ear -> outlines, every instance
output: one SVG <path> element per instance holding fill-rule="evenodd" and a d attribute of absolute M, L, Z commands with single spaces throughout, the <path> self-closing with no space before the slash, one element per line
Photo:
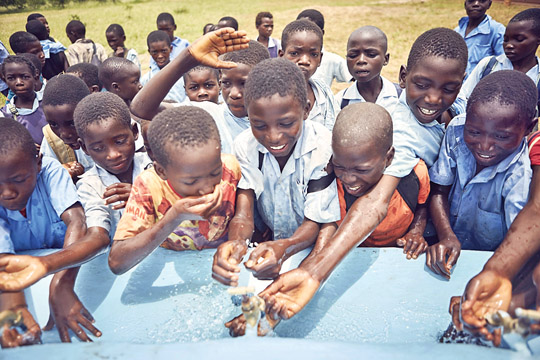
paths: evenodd
<path fill-rule="evenodd" d="M 386 164 L 385 168 L 386 168 L 391 165 L 392 162 L 394 157 L 395 151 L 394 147 L 392 145 L 391 147 L 388 151 L 386 155 Z"/>
<path fill-rule="evenodd" d="M 309 100 L 308 99 L 305 107 L 304 110 L 303 120 L 307 120 L 307 119 L 309 116 L 311 104 Z"/>
<path fill-rule="evenodd" d="M 40 153 L 38 153 L 37 160 L 37 172 L 39 173 L 41 171 L 42 165 L 42 154 Z"/>
<path fill-rule="evenodd" d="M 153 163 L 154 169 L 155 171 L 161 179 L 165 181 L 167 180 L 166 169 L 158 162 L 154 160 Z"/>
<path fill-rule="evenodd" d="M 134 140 L 137 140 L 139 135 L 139 127 L 138 129 L 137 123 L 133 123 L 135 124 L 132 124 L 132 128 L 131 128 L 134 138 Z"/>
<path fill-rule="evenodd" d="M 123 34 L 122 39 L 125 43 L 126 39 L 126 36 L 124 35 Z"/>
<path fill-rule="evenodd" d="M 488 5 L 486 9 L 487 10 L 491 7 L 492 3 L 492 1 L 490 0 L 488 3 Z"/>
<path fill-rule="evenodd" d="M 176 31 L 177 30 L 177 26 L 175 23 L 174 28 L 173 30 Z"/>
<path fill-rule="evenodd" d="M 526 132 L 525 136 L 527 136 L 533 131 L 535 127 L 538 123 L 538 117 L 535 117 L 531 122 L 531 123 L 528 128 Z"/>
<path fill-rule="evenodd" d="M 85 145 L 85 144 L 81 138 L 77 138 L 79 139 L 77 140 L 81 148 L 86 155 L 90 156 L 90 154 L 89 154 Z"/>
<path fill-rule="evenodd" d="M 321 65 L 322 61 L 322 59 L 324 54 L 321 50 L 319 58 L 319 63 L 317 67 L 319 67 Z"/>
<path fill-rule="evenodd" d="M 405 89 L 406 85 L 407 69 L 405 65 L 402 65 L 400 69 L 399 76 L 399 84 L 401 88 Z"/>
<path fill-rule="evenodd" d="M 278 50 L 278 55 L 279 57 L 283 57 L 284 55 L 284 51 L 281 49 Z"/>
<path fill-rule="evenodd" d="M 100 91 L 99 86 L 97 85 L 92 85 L 90 89 L 90 92 L 93 93 L 99 93 Z"/>
<path fill-rule="evenodd" d="M 120 88 L 117 82 L 112 82 L 111 85 L 111 89 L 115 91 L 116 92 L 117 92 L 121 89 Z"/>
<path fill-rule="evenodd" d="M 170 46 L 170 52 L 174 51 L 173 50 L 173 46 L 171 44 Z"/>
<path fill-rule="evenodd" d="M 390 59 L 390 55 L 388 52 L 386 55 L 385 53 L 384 59 L 385 59 L 383 63 L 383 67 L 384 66 L 388 65 Z"/>

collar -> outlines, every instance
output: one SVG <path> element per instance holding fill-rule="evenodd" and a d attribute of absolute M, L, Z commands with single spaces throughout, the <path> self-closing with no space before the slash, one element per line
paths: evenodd
<path fill-rule="evenodd" d="M 31 109 L 21 108 L 17 108 L 19 115 L 29 115 L 33 113 L 39 108 L 40 102 L 38 98 L 37 94 L 35 91 L 35 96 L 33 104 Z M 16 94 L 13 98 L 11 98 L 10 102 L 13 106 L 17 106 L 15 104 L 15 100 L 17 96 Z M 41 87 L 44 88 L 45 86 Z"/>
<path fill-rule="evenodd" d="M 377 99 L 381 98 L 386 98 L 397 97 L 397 92 L 395 88 L 394 84 L 387 79 L 380 75 L 382 82 L 382 87 Z M 343 97 L 345 99 L 351 100 L 356 99 L 360 99 L 365 102 L 365 100 L 358 90 L 357 85 L 357 81 L 355 80 L 352 86 L 348 87 L 345 91 Z"/>
<path fill-rule="evenodd" d="M 477 33 L 485 34 L 489 34 L 491 32 L 489 24 L 491 22 L 492 18 L 487 14 L 486 15 L 480 24 L 467 35 L 468 36 L 473 35 Z M 465 29 L 468 24 L 469 20 L 469 16 L 465 16 L 460 19 L 458 23 L 459 27 Z"/>

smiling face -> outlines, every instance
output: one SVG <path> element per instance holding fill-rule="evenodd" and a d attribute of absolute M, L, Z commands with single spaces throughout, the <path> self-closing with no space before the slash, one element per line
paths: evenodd
<path fill-rule="evenodd" d="M 120 81 L 114 82 L 113 81 L 112 86 L 113 92 L 121 98 L 127 103 L 131 102 L 131 101 L 139 91 L 142 87 L 139 80 L 140 78 L 140 70 L 135 64 L 131 64 L 119 71 L 123 73 Z"/>
<path fill-rule="evenodd" d="M 454 102 L 459 92 L 464 76 L 462 69 L 463 67 L 458 59 L 447 59 L 437 56 L 428 56 L 418 61 L 413 68 L 408 70 L 403 65 L 400 71 L 400 85 L 406 89 L 406 97 L 407 103 L 414 115 L 420 122 L 426 124 L 439 119 L 443 112 L 447 110 Z"/>
<path fill-rule="evenodd" d="M 464 5 L 467 14 L 470 19 L 483 19 L 487 10 L 490 8 L 492 0 L 466 0 Z"/>
<path fill-rule="evenodd" d="M 20 211 L 24 209 L 36 185 L 37 177 L 41 169 L 41 158 L 32 156 L 21 149 L 11 152 L 10 156 L 0 156 L 0 206 L 13 211 Z"/>
<path fill-rule="evenodd" d="M 79 149 L 80 145 L 77 138 L 79 138 L 74 125 L 73 115 L 75 110 L 76 104 L 65 104 L 61 105 L 46 105 L 42 107 L 47 121 L 54 133 L 61 138 L 63 142 L 75 150 Z"/>
<path fill-rule="evenodd" d="M 258 31 L 260 37 L 266 38 L 270 37 L 273 31 L 274 26 L 273 19 L 267 17 L 263 17 L 261 20 L 261 24 L 256 27 Z"/>
<path fill-rule="evenodd" d="M 247 116 L 247 111 L 244 105 L 244 88 L 248 75 L 252 68 L 251 66 L 239 63 L 236 68 L 230 69 L 225 69 L 221 70 L 221 87 L 222 95 L 232 114 L 238 117 L 243 117 Z"/>
<path fill-rule="evenodd" d="M 118 48 L 122 48 L 124 47 L 124 43 L 126 39 L 125 35 L 121 36 L 120 36 L 113 31 L 114 32 L 107 32 L 106 34 L 106 38 L 109 45 L 114 52 Z"/>
<path fill-rule="evenodd" d="M 289 36 L 286 48 L 280 51 L 280 56 L 282 56 L 286 59 L 296 64 L 302 71 L 306 81 L 315 73 L 320 64 L 322 57 L 322 42 L 315 32 L 301 31 L 293 33 Z"/>
<path fill-rule="evenodd" d="M 39 79 L 36 74 L 32 73 L 31 70 L 27 64 L 13 63 L 8 63 L 4 65 L 4 74 L 5 81 L 8 86 L 10 90 L 14 92 L 16 96 L 23 98 L 29 98 L 34 96 L 35 88 L 35 82 L 40 80 Z"/>
<path fill-rule="evenodd" d="M 210 101 L 217 104 L 219 96 L 219 83 L 214 71 L 211 69 L 206 69 L 199 71 L 192 71 L 187 74 L 185 85 L 186 94 L 191 101 L 201 102 L 202 101 Z M 230 95 L 230 90 L 228 94 Z"/>
<path fill-rule="evenodd" d="M 348 70 L 355 80 L 362 83 L 371 81 L 379 78 L 382 67 L 388 64 L 389 54 L 386 53 L 386 45 L 384 39 L 378 34 L 372 31 L 359 31 L 352 34 L 348 41 L 347 48 L 347 62 Z"/>
<path fill-rule="evenodd" d="M 36 55 L 40 61 L 42 66 L 46 65 L 45 64 L 45 55 L 43 51 L 43 49 L 39 40 L 36 40 L 27 44 L 26 53 L 30 53 Z"/>
<path fill-rule="evenodd" d="M 539 44 L 540 44 L 540 39 L 533 33 L 533 21 L 527 20 L 528 21 L 511 22 L 507 25 L 503 40 L 503 47 L 505 54 L 512 63 L 518 62 L 529 59 L 533 59 Z"/>
<path fill-rule="evenodd" d="M 170 54 L 172 50 L 172 46 L 165 41 L 155 41 L 157 42 L 150 43 L 148 51 L 160 69 L 167 65 L 170 60 Z"/>

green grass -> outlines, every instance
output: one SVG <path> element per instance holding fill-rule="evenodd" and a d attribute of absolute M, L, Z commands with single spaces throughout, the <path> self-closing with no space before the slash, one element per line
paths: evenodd
<path fill-rule="evenodd" d="M 44 14 L 48 19 L 51 29 L 51 35 L 67 46 L 69 42 L 64 32 L 65 26 L 71 19 L 78 18 L 86 24 L 88 37 L 102 44 L 108 49 L 105 37 L 105 30 L 110 23 L 119 23 L 124 27 L 127 37 L 126 45 L 134 48 L 139 52 L 143 66 L 148 63 L 149 58 L 146 47 L 146 35 L 156 28 L 155 19 L 160 12 L 171 12 L 175 18 L 178 28 L 176 35 L 192 41 L 201 36 L 203 25 L 210 22 L 215 23 L 221 17 L 227 15 L 234 16 L 239 22 L 240 28 L 246 30 L 251 38 L 255 38 L 257 34 L 254 24 L 255 15 L 260 11 L 269 11 L 273 13 L 275 25 L 274 35 L 279 38 L 286 23 L 294 20 L 299 12 L 306 8 L 316 8 L 325 15 L 325 49 L 344 56 L 348 36 L 354 29 L 364 25 L 376 25 L 387 34 L 389 40 L 390 64 L 383 69 L 383 75 L 396 82 L 400 65 L 404 63 L 411 45 L 415 38 L 425 30 L 438 26 L 454 28 L 459 18 L 464 16 L 463 0 L 335 0 L 330 7 L 328 0 L 266 1 L 255 0 L 251 1 L 236 0 L 222 1 L 161 1 L 125 0 L 108 3 L 89 2 L 81 3 L 71 3 L 63 9 L 45 8 L 29 10 L 22 12 L 0 11 L 0 40 L 7 46 L 10 33 L 24 29 L 27 15 L 35 10 Z M 530 6 L 524 5 L 513 5 L 507 8 L 501 3 L 494 3 L 488 13 L 499 22 L 506 24 L 510 18 L 518 12 Z M 344 85 L 335 85 L 334 90 L 340 89 Z"/>

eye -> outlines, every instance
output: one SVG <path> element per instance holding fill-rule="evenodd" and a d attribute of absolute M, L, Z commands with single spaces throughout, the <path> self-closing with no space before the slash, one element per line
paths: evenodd
<path fill-rule="evenodd" d="M 217 171 L 210 174 L 212 177 L 222 176 L 221 175 L 221 169 Z"/>
<path fill-rule="evenodd" d="M 197 181 L 197 179 L 194 180 L 190 182 L 186 181 L 183 181 L 184 184 L 190 186 L 194 185 Z"/>
<path fill-rule="evenodd" d="M 294 124 L 294 122 L 289 122 L 287 123 L 283 123 L 279 124 L 282 126 L 280 127 L 288 128 L 292 127 Z"/>
<path fill-rule="evenodd" d="M 358 55 L 359 54 L 355 52 L 353 53 L 347 53 L 347 58 L 352 59 L 356 58 Z"/>
<path fill-rule="evenodd" d="M 198 85 L 191 85 L 193 86 L 189 86 L 188 89 L 192 91 L 194 91 L 198 90 Z"/>
<path fill-rule="evenodd" d="M 226 80 L 222 80 L 222 82 L 221 82 L 223 87 L 230 87 L 231 85 L 230 81 Z"/>
<path fill-rule="evenodd" d="M 370 52 L 366 53 L 366 56 L 370 58 L 374 58 L 378 56 L 378 53 L 374 52 Z"/>
<path fill-rule="evenodd" d="M 501 140 L 508 140 L 509 138 L 509 136 L 505 134 L 496 134 L 495 137 L 496 139 Z"/>
<path fill-rule="evenodd" d="M 471 136 L 476 136 L 480 134 L 480 132 L 476 130 L 472 129 L 467 129 L 467 128 L 465 129 L 467 133 Z"/>
<path fill-rule="evenodd" d="M 429 85 L 421 83 L 416 82 L 414 83 L 417 88 L 420 89 L 428 89 L 429 87 Z"/>
<path fill-rule="evenodd" d="M 58 126 L 58 124 L 54 122 L 49 122 L 50 127 L 53 128 L 57 128 Z"/>
<path fill-rule="evenodd" d="M 211 89 L 215 87 L 217 85 L 214 83 L 206 83 L 205 86 L 207 89 Z"/>
<path fill-rule="evenodd" d="M 264 130 L 266 127 L 266 125 L 252 125 L 253 129 L 260 131 Z"/>
<path fill-rule="evenodd" d="M 92 147 L 91 150 L 95 152 L 99 152 L 97 153 L 104 151 L 104 147 L 102 146 L 94 146 L 96 147 Z"/>
<path fill-rule="evenodd" d="M 311 54 L 312 57 L 317 58 L 319 57 L 319 53 L 317 52 L 315 52 Z"/>
<path fill-rule="evenodd" d="M 123 137 L 115 140 L 115 144 L 120 145 L 124 144 L 125 142 L 126 144 L 127 138 L 128 137 Z"/>
<path fill-rule="evenodd" d="M 288 55 L 293 56 L 297 56 L 298 54 L 298 52 L 296 51 L 290 51 L 289 50 Z"/>
<path fill-rule="evenodd" d="M 444 87 L 443 92 L 449 94 L 454 94 L 457 90 L 456 88 L 445 88 Z"/>

